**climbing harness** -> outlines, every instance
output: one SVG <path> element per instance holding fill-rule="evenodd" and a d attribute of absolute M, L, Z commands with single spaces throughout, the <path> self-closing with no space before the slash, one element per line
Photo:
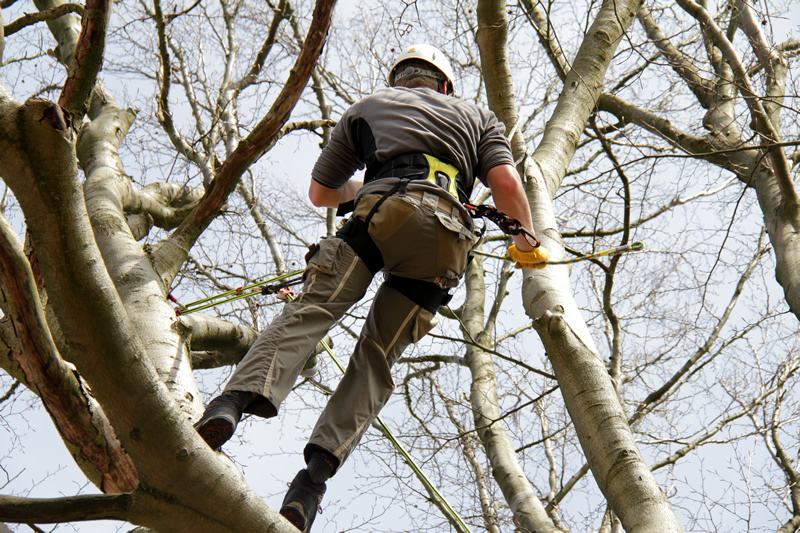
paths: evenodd
<path fill-rule="evenodd" d="M 538 248 L 541 244 L 540 240 L 534 235 L 525 229 L 519 220 L 513 218 L 500 211 L 493 206 L 482 204 L 477 206 L 465 202 L 464 206 L 473 218 L 485 218 L 495 223 L 505 234 L 512 235 L 523 235 L 533 248 Z"/>
<path fill-rule="evenodd" d="M 186 304 L 181 304 L 172 294 L 168 294 L 168 299 L 177 305 L 178 309 L 175 310 L 176 316 L 179 316 L 210 308 L 225 303 L 260 294 L 269 294 L 280 293 L 282 289 L 301 283 L 304 269 L 302 269 L 280 275 L 263 281 L 240 287 Z"/>
<path fill-rule="evenodd" d="M 550 261 L 546 261 L 545 264 L 550 265 L 558 265 L 571 264 L 587 260 L 595 259 L 604 256 L 614 256 L 629 252 L 640 251 L 644 249 L 644 244 L 640 241 L 621 246 L 604 250 L 590 254 L 582 255 L 566 260 Z M 498 255 L 480 251 L 472 250 L 472 254 L 483 256 L 504 260 L 512 260 L 506 256 Z"/>

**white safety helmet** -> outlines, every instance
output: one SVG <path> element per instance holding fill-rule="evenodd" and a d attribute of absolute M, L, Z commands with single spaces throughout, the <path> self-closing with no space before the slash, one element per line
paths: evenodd
<path fill-rule="evenodd" d="M 388 82 L 390 86 L 394 86 L 396 81 L 395 76 L 400 73 L 395 73 L 396 67 L 402 62 L 411 59 L 420 59 L 430 64 L 444 75 L 444 80 L 447 81 L 447 94 L 453 94 L 453 71 L 449 62 L 445 55 L 439 49 L 427 44 L 418 44 L 410 47 L 404 52 L 397 57 L 390 70 L 388 78 Z M 424 71 L 418 71 L 414 73 L 431 74 Z"/>

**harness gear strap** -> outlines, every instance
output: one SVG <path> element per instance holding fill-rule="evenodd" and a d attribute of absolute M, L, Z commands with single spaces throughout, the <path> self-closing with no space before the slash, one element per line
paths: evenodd
<path fill-rule="evenodd" d="M 487 218 L 496 224 L 505 234 L 512 235 L 518 235 L 522 234 L 533 248 L 538 248 L 541 244 L 540 240 L 534 235 L 525 229 L 519 220 L 510 217 L 493 206 L 483 204 L 476 206 L 465 202 L 464 206 L 473 218 Z"/>

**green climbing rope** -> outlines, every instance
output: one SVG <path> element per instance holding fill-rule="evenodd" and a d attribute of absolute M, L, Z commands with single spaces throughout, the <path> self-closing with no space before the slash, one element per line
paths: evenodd
<path fill-rule="evenodd" d="M 604 250 L 590 254 L 581 255 L 567 260 L 549 261 L 546 262 L 547 265 L 563 265 L 576 263 L 582 261 L 589 260 L 605 256 L 611 256 L 620 255 L 624 253 L 638 251 L 644 249 L 644 245 L 640 240 L 626 245 Z M 474 250 L 472 254 L 483 256 L 504 260 L 511 260 L 506 256 L 500 255 Z"/>
<path fill-rule="evenodd" d="M 208 297 L 186 304 L 180 304 L 170 293 L 167 297 L 177 305 L 176 315 L 183 315 L 206 309 L 225 303 L 261 294 L 273 294 L 284 288 L 301 283 L 304 270 L 296 270 L 275 277 Z M 629 252 L 641 251 L 645 248 L 641 240 L 625 245 L 589 254 L 581 255 L 567 260 L 547 261 L 546 265 L 565 265 L 606 256 L 614 256 Z M 474 250 L 472 254 L 504 260 L 511 260 L 505 256 Z"/>
<path fill-rule="evenodd" d="M 187 304 L 180 304 L 170 293 L 167 297 L 179 307 L 176 311 L 177 316 L 183 315 L 210 308 L 225 303 L 253 296 L 259 294 L 268 294 L 277 293 L 280 289 L 301 283 L 303 270 L 296 270 L 266 280 L 229 290 L 219 294 L 210 296 Z"/>

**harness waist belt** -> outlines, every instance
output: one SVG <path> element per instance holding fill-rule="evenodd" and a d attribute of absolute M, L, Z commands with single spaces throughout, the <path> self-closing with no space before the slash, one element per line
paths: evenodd
<path fill-rule="evenodd" d="M 389 177 L 405 178 L 411 180 L 423 179 L 445 190 L 460 201 L 467 201 L 469 197 L 469 191 L 463 191 L 462 176 L 456 167 L 432 155 L 421 153 L 410 153 L 397 156 L 386 162 L 372 173 L 369 168 L 364 178 L 366 183 L 374 179 Z"/>

